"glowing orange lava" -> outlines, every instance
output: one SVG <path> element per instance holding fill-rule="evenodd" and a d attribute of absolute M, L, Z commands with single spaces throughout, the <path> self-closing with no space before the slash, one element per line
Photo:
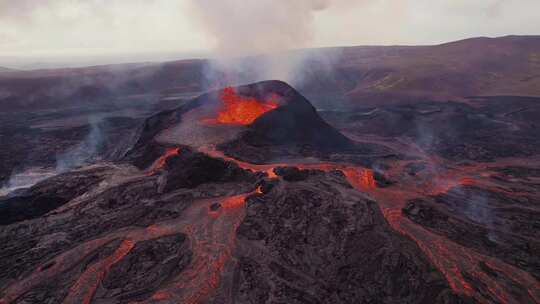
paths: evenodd
<path fill-rule="evenodd" d="M 231 272 L 231 267 L 235 263 L 234 252 L 236 245 L 236 231 L 245 216 L 245 201 L 248 196 L 258 192 L 254 192 L 225 197 L 220 200 L 221 208 L 214 211 L 208 211 L 208 217 L 201 217 L 200 208 L 209 209 L 214 200 L 208 200 L 199 208 L 195 207 L 186 211 L 186 218 L 194 222 L 184 226 L 183 232 L 188 235 L 192 245 L 193 259 L 190 265 L 175 282 L 166 288 L 158 291 L 153 295 L 150 301 L 144 301 L 140 303 L 152 303 L 157 300 L 164 300 L 170 303 L 179 303 L 194 304 L 203 303 L 214 294 L 219 287 L 224 275 Z"/>
<path fill-rule="evenodd" d="M 246 125 L 250 124 L 261 115 L 278 107 L 276 100 L 276 96 L 272 96 L 269 100 L 264 101 L 260 101 L 255 98 L 250 97 L 248 98 L 237 95 L 233 88 L 227 87 L 222 91 L 221 99 L 223 103 L 223 107 L 219 112 L 215 123 L 227 124 Z"/>
<path fill-rule="evenodd" d="M 222 203 L 222 207 L 226 209 L 237 208 L 243 206 L 245 202 L 245 195 L 237 195 L 239 196 L 235 196 L 224 199 Z"/>
<path fill-rule="evenodd" d="M 128 240 L 124 240 L 114 253 L 104 260 L 96 263 L 87 268 L 83 274 L 79 278 L 76 283 L 72 286 L 68 295 L 64 301 L 64 303 L 80 303 L 82 297 L 82 303 L 87 304 L 91 303 L 94 293 L 109 269 L 118 262 L 132 250 L 135 245 L 135 242 Z"/>
<path fill-rule="evenodd" d="M 151 170 L 150 169 L 149 175 L 151 175 L 164 168 L 165 165 L 168 158 L 173 157 L 171 156 L 179 155 L 180 151 L 180 148 L 176 147 L 171 147 L 173 148 L 167 148 L 167 149 L 164 154 L 157 159 L 154 163 Z"/>
<path fill-rule="evenodd" d="M 233 161 L 243 168 L 261 172 L 267 172 L 269 176 L 275 177 L 274 168 L 280 166 L 295 166 L 301 169 L 317 169 L 325 171 L 340 170 L 344 173 L 351 185 L 355 188 L 371 195 L 380 205 L 384 216 L 393 229 L 415 241 L 421 249 L 446 278 L 451 288 L 457 293 L 485 300 L 491 297 L 501 303 L 511 303 L 513 296 L 508 291 L 511 286 L 500 282 L 486 274 L 478 266 L 481 261 L 487 263 L 504 273 L 516 283 L 526 287 L 531 300 L 538 301 L 540 295 L 536 290 L 540 290 L 538 282 L 529 274 L 495 258 L 481 255 L 413 223 L 410 219 L 403 216 L 402 211 L 408 200 L 427 194 L 431 195 L 448 191 L 455 186 L 464 185 L 474 185 L 479 182 L 474 176 L 475 169 L 457 174 L 451 171 L 440 173 L 437 178 L 426 183 L 415 180 L 406 181 L 402 186 L 390 188 L 378 188 L 372 170 L 357 166 L 324 162 L 319 163 L 273 164 L 257 165 L 244 162 L 225 156 L 220 152 L 214 149 L 205 147 L 204 152 L 216 157 L 221 157 L 229 161 Z M 474 288 L 464 274 L 465 272 L 486 284 L 489 295 L 484 294 Z M 394 175 L 399 175 L 402 170 L 404 163 L 397 163 L 395 167 L 388 171 Z M 231 206 L 236 205 L 231 200 Z"/>
<path fill-rule="evenodd" d="M 376 183 L 373 171 L 369 169 L 361 168 L 348 167 L 341 170 L 345 175 L 350 183 L 356 188 L 363 189 L 372 189 L 376 188 Z"/>

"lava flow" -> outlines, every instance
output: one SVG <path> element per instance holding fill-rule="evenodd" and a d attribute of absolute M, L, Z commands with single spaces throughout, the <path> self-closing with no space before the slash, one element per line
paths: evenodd
<path fill-rule="evenodd" d="M 112 266 L 118 262 L 130 252 L 135 245 L 135 242 L 128 240 L 124 240 L 116 251 L 111 256 L 88 267 L 81 275 L 77 281 L 71 288 L 69 293 L 64 301 L 65 304 L 72 303 L 80 303 L 81 299 L 83 304 L 90 304 L 96 290 L 107 272 Z"/>
<path fill-rule="evenodd" d="M 376 188 L 376 182 L 374 176 L 373 170 L 361 168 L 348 167 L 341 170 L 345 175 L 353 187 L 357 188 L 367 190 Z"/>
<path fill-rule="evenodd" d="M 222 159 L 236 163 L 241 168 L 251 170 L 257 172 L 265 172 L 269 178 L 277 178 L 273 168 L 285 166 L 295 166 L 301 169 L 313 169 L 325 171 L 338 170 L 342 171 L 351 185 L 362 190 L 367 190 L 377 188 L 373 170 L 360 167 L 327 162 L 305 163 L 301 163 L 289 164 L 285 163 L 263 164 L 253 164 L 241 161 L 227 156 L 222 152 L 218 150 L 213 146 L 204 146 L 199 148 L 200 152 L 205 153 L 213 157 Z"/>
<path fill-rule="evenodd" d="M 131 227 L 119 230 L 79 245 L 43 264 L 21 281 L 16 282 L 4 290 L 0 303 L 13 303 L 24 294 L 55 278 L 60 273 L 64 273 L 78 265 L 86 258 L 113 240 L 123 240 L 111 255 L 94 261 L 82 271 L 69 290 L 64 303 L 89 303 L 98 296 L 101 283 L 112 267 L 126 257 L 139 242 L 177 233 L 182 233 L 186 235 L 193 253 L 191 263 L 177 276 L 147 299 L 139 303 L 154 303 L 158 301 L 173 303 L 202 303 L 221 294 L 229 294 L 235 265 L 236 231 L 246 215 L 245 200 L 250 195 L 263 195 L 260 186 L 251 192 L 236 195 L 195 200 L 188 205 L 180 217 L 155 223 L 147 227 Z M 211 147 L 205 147 L 198 150 L 234 162 L 242 168 L 266 172 L 271 178 L 276 176 L 273 168 L 280 166 L 295 166 L 301 169 L 316 169 L 326 171 L 341 170 L 353 187 L 372 196 L 379 204 L 387 221 L 394 230 L 411 238 L 446 278 L 451 288 L 457 293 L 467 295 L 483 303 L 519 303 L 518 299 L 524 299 L 531 303 L 540 303 L 540 285 L 530 274 L 494 257 L 483 255 L 470 248 L 461 245 L 415 223 L 403 215 L 402 210 L 408 201 L 423 195 L 447 191 L 452 188 L 435 180 L 421 177 L 403 180 L 402 184 L 382 188 L 378 187 L 373 170 L 350 164 L 340 164 L 327 162 L 311 163 L 257 165 L 236 160 Z M 451 185 L 470 185 L 495 186 L 480 177 L 489 174 L 487 167 L 446 168 L 437 174 L 440 179 L 457 181 Z M 389 179 L 398 179 L 408 161 L 395 161 L 385 173 Z M 170 148 L 151 166 L 155 171 L 163 168 L 168 158 L 179 153 L 180 148 Z M 486 265 L 498 274 L 494 276 L 485 272 L 480 265 Z M 523 287 L 525 294 L 515 295 L 515 286 Z"/>
<path fill-rule="evenodd" d="M 258 191 L 250 192 L 215 200 L 211 199 L 201 201 L 186 210 L 181 227 L 178 222 L 173 226 L 167 228 L 167 225 L 152 227 L 154 231 L 167 231 L 172 228 L 183 227 L 183 232 L 187 234 L 191 242 L 191 247 L 193 251 L 193 259 L 189 267 L 166 288 L 159 290 L 149 299 L 139 303 L 150 303 L 161 300 L 177 303 L 188 303 L 192 304 L 201 303 L 213 296 L 218 288 L 228 288 L 220 284 L 221 281 L 230 281 L 224 278 L 232 275 L 232 266 L 234 262 L 234 251 L 236 243 L 236 230 L 245 216 L 245 198 Z M 214 211 L 212 206 L 219 206 Z"/>
<path fill-rule="evenodd" d="M 26 278 L 12 285 L 4 291 L 0 299 L 1 304 L 13 303 L 24 294 L 40 285 L 52 280 L 59 273 L 63 273 L 73 268 L 94 252 L 113 240 L 124 239 L 112 254 L 105 258 L 96 260 L 85 269 L 71 287 L 63 303 L 90 303 L 94 300 L 96 291 L 111 268 L 125 257 L 139 242 L 150 240 L 177 233 L 185 233 L 190 241 L 193 257 L 189 267 L 171 281 L 167 287 L 157 290 L 150 298 L 136 303 L 153 303 L 160 300 L 176 303 L 201 303 L 213 296 L 218 288 L 228 288 L 225 283 L 230 281 L 232 275 L 234 262 L 234 252 L 236 244 L 236 230 L 245 216 L 245 199 L 250 195 L 259 192 L 255 190 L 252 192 L 220 198 L 198 200 L 193 202 L 186 210 L 182 217 L 154 224 L 147 227 L 134 227 L 123 229 L 96 239 L 88 241 L 67 251 L 44 264 L 53 266 L 39 267 Z M 210 212 L 212 204 L 220 206 L 211 214 Z"/>
<path fill-rule="evenodd" d="M 261 115 L 278 107 L 277 96 L 273 95 L 267 100 L 263 101 L 258 100 L 252 97 L 244 97 L 237 94 L 232 87 L 228 87 L 223 90 L 221 97 L 221 100 L 223 104 L 215 120 L 204 120 L 208 123 L 223 124 L 246 125 L 250 124 Z"/>
<path fill-rule="evenodd" d="M 440 183 L 432 180 L 426 184 L 419 180 L 413 180 L 398 187 L 382 188 L 378 187 L 372 170 L 352 165 L 339 164 L 326 162 L 316 163 L 278 164 L 259 165 L 243 162 L 227 156 L 211 147 L 203 147 L 202 151 L 214 157 L 221 157 L 234 162 L 244 169 L 266 172 L 271 178 L 276 176 L 272 169 L 279 166 L 295 166 L 301 169 L 316 169 L 325 171 L 338 170 L 342 171 L 351 185 L 355 188 L 372 196 L 378 201 L 386 219 L 394 230 L 413 239 L 432 262 L 445 276 L 450 286 L 455 292 L 469 296 L 489 302 L 493 300 L 503 303 L 510 303 L 516 301 L 512 294 L 511 287 L 499 282 L 480 269 L 480 263 L 486 263 L 512 278 L 513 282 L 526 288 L 531 299 L 538 300 L 539 295 L 537 291 L 539 284 L 527 273 L 503 262 L 496 258 L 482 255 L 415 224 L 407 218 L 403 217 L 402 210 L 408 200 L 427 193 L 433 194 L 442 191 L 447 191 L 452 188 L 448 186 L 442 187 Z M 478 182 L 469 175 L 475 170 L 471 167 L 469 171 L 465 170 L 459 174 L 455 172 L 446 172 L 441 175 L 451 175 L 449 179 L 458 181 L 454 185 L 470 185 Z M 475 290 L 466 276 L 471 276 L 485 284 L 486 291 Z M 403 169 L 403 163 L 396 162 L 388 174 L 399 175 Z"/>
<path fill-rule="evenodd" d="M 471 167 L 466 170 L 439 172 L 438 177 L 447 182 L 443 183 L 437 180 L 431 180 L 426 183 L 419 180 L 404 181 L 399 186 L 385 189 L 373 189 L 367 192 L 375 198 L 379 204 L 386 219 L 393 229 L 415 241 L 420 248 L 437 268 L 443 273 L 452 289 L 457 293 L 462 294 L 478 299 L 482 299 L 482 302 L 513 303 L 519 302 L 512 293 L 512 286 L 500 282 L 484 272 L 480 267 L 481 263 L 489 264 L 491 268 L 495 268 L 501 273 L 512 279 L 512 284 L 520 285 L 527 289 L 529 300 L 538 302 L 540 294 L 538 292 L 540 285 L 531 275 L 524 271 L 506 263 L 494 257 L 483 255 L 452 241 L 421 226 L 416 224 L 409 219 L 403 216 L 402 210 L 405 206 L 407 201 L 426 194 L 432 195 L 446 192 L 456 186 L 480 183 L 469 175 L 482 168 Z M 472 286 L 470 277 L 483 283 L 486 290 L 482 291 Z M 403 168 L 403 163 L 396 162 L 392 171 L 397 175 Z M 451 183 L 447 180 L 456 181 Z"/>

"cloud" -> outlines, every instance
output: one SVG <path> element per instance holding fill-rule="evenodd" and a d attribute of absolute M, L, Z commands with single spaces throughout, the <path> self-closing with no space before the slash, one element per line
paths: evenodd
<path fill-rule="evenodd" d="M 0 41 L 3 47 L 0 51 L 0 55 L 65 56 L 96 55 L 127 53 L 177 51 L 190 51 L 210 48 L 208 40 L 197 28 L 193 27 L 186 6 L 191 0 L 46 0 L 0 0 L 0 36 L 17 36 L 17 41 Z"/>
<path fill-rule="evenodd" d="M 221 54 L 232 56 L 244 54 L 272 52 L 293 48 L 345 45 L 376 44 L 430 44 L 477 36 L 498 36 L 512 34 L 538 34 L 540 23 L 537 13 L 540 9 L 540 1 L 535 0 L 368 0 L 181 0 L 0 0 L 0 56 L 58 56 L 99 55 L 149 52 L 215 50 Z"/>

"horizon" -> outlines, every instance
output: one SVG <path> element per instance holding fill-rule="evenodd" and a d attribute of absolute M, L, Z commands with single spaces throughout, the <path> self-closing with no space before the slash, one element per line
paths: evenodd
<path fill-rule="evenodd" d="M 60 56 L 40 57 L 0 56 L 0 68 L 5 68 L 17 71 L 26 71 L 71 68 L 79 68 L 136 64 L 155 64 L 178 61 L 189 60 L 209 60 L 216 58 L 216 54 L 210 51 L 190 52 L 185 53 L 169 51 L 163 52 L 133 54 L 116 54 L 92 56 L 77 56 L 65 58 Z M 501 36 L 480 36 L 466 37 L 434 44 L 373 44 L 351 45 L 342 45 L 288 49 L 270 53 L 250 54 L 238 56 L 240 58 L 255 56 L 262 56 L 299 51 L 316 50 L 353 48 L 358 47 L 425 47 L 436 46 L 475 39 L 501 39 L 511 37 L 540 37 L 540 35 L 525 35 L 510 34 Z"/>
<path fill-rule="evenodd" d="M 119 62 L 161 61 L 209 56 L 240 57 L 264 53 L 274 53 L 288 50 L 354 46 L 433 45 L 475 37 L 499 37 L 509 35 L 537 35 L 540 24 L 535 12 L 540 11 L 540 2 L 533 0 L 480 0 L 473 3 L 465 0 L 446 0 L 440 1 L 412 0 L 407 2 L 392 0 L 359 1 L 335 0 L 301 0 L 293 2 L 278 0 L 262 0 L 247 3 L 240 0 L 225 0 L 217 3 L 207 0 L 165 0 L 143 1 L 114 0 L 105 2 L 100 0 L 77 1 L 61 0 L 22 0 L 18 1 L 0 0 L 0 66 L 20 68 L 81 66 Z"/>

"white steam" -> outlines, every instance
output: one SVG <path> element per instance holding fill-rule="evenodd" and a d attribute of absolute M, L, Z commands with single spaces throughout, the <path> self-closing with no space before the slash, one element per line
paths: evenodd
<path fill-rule="evenodd" d="M 29 168 L 22 172 L 17 173 L 10 176 L 9 180 L 0 188 L 0 197 L 7 195 L 12 192 L 18 189 L 22 189 L 31 187 L 39 182 L 44 180 L 57 174 L 55 170 L 38 167 L 33 168 Z"/>
<path fill-rule="evenodd" d="M 89 124 L 90 128 L 89 132 L 82 141 L 64 151 L 56 156 L 56 165 L 54 168 L 28 167 L 18 172 L 14 172 L 7 181 L 7 182 L 0 186 L 0 197 L 7 195 L 16 190 L 21 189 L 29 188 L 38 183 L 46 179 L 68 171 L 70 170 L 89 163 L 99 157 L 100 151 L 105 143 L 104 122 L 100 119 L 93 116 L 89 118 Z"/>
<path fill-rule="evenodd" d="M 313 39 L 314 13 L 327 8 L 332 3 L 322 0 L 297 0 L 293 1 L 285 0 L 262 0 L 256 1 L 234 0 L 223 0 L 219 1 L 207 0 L 193 1 L 194 10 L 203 28 L 212 39 L 219 54 L 229 57 L 233 57 L 257 54 L 272 53 L 288 49 L 308 46 Z"/>
<path fill-rule="evenodd" d="M 298 72 L 306 61 L 315 54 L 308 52 L 297 52 L 293 54 L 284 52 L 311 46 L 315 34 L 314 23 L 317 12 L 325 10 L 340 0 L 297 0 L 293 1 L 285 0 L 262 0 L 258 1 L 230 0 L 213 1 L 209 0 L 193 1 L 193 12 L 203 30 L 211 38 L 214 45 L 215 57 L 211 70 L 221 72 L 233 78 L 226 81 L 229 85 L 240 81 L 232 75 L 237 75 L 248 72 L 256 74 L 250 76 L 251 81 L 270 79 L 278 79 L 291 82 L 298 79 Z M 238 58 L 247 56 L 257 56 L 242 60 Z M 208 77 L 215 78 L 215 74 Z"/>
<path fill-rule="evenodd" d="M 56 173 L 62 173 L 83 165 L 98 155 L 100 149 L 104 143 L 104 133 L 102 129 L 101 120 L 92 116 L 89 119 L 90 127 L 90 131 L 84 139 L 78 144 L 68 149 L 56 157 Z"/>

